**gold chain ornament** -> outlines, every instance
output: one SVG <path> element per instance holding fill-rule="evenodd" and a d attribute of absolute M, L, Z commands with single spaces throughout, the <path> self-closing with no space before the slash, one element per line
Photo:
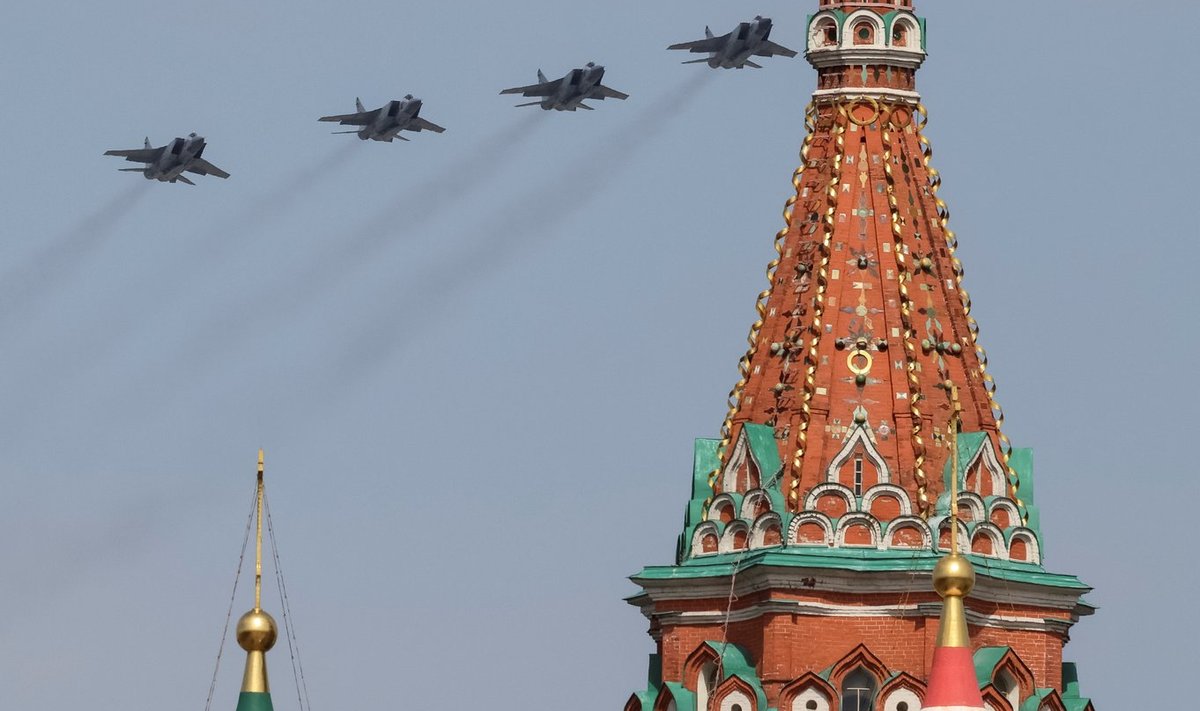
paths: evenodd
<path fill-rule="evenodd" d="M 818 349 L 824 328 L 823 318 L 828 284 L 828 270 L 835 226 L 845 149 L 846 120 L 849 114 L 844 103 L 835 107 L 837 113 L 832 131 L 835 147 L 831 177 L 826 192 L 827 205 L 824 217 L 824 233 L 820 248 L 820 260 L 816 281 L 816 292 L 813 298 L 813 315 L 809 330 L 811 336 L 805 356 L 805 371 L 801 407 L 801 418 L 798 424 L 797 443 L 792 462 L 792 475 L 788 495 L 789 510 L 795 512 L 800 510 L 801 469 L 807 448 L 807 434 L 811 420 L 811 401 L 815 392 L 815 373 L 819 363 Z"/>
<path fill-rule="evenodd" d="M 979 360 L 979 372 L 996 425 L 1002 460 L 1007 472 L 1010 496 L 1016 503 L 1023 523 L 1028 523 L 1028 514 L 1025 504 L 1019 497 L 1020 484 L 1018 474 L 1010 464 L 1012 448 L 1011 442 L 1001 429 L 1005 420 L 1003 410 L 995 397 L 996 384 L 993 376 L 987 371 L 988 359 L 986 351 L 978 341 L 979 326 L 971 314 L 972 301 L 969 294 L 962 286 L 965 273 L 961 260 L 954 256 L 958 245 L 956 235 L 948 226 L 950 212 L 946 203 L 937 195 L 942 183 L 940 172 L 931 166 L 933 151 L 931 143 L 923 133 L 928 121 L 928 113 L 923 104 L 918 104 L 916 111 L 919 117 L 916 133 L 922 150 L 924 166 L 929 177 L 929 189 L 937 210 L 937 221 L 930 226 L 941 230 L 949 253 L 954 272 L 956 285 L 968 324 L 968 331 L 975 351 Z"/>
<path fill-rule="evenodd" d="M 758 338 L 764 323 L 768 301 L 773 292 L 776 272 L 783 256 L 783 242 L 791 230 L 795 205 L 802 181 L 802 176 L 807 167 L 808 156 L 816 128 L 817 110 L 811 102 L 805 109 L 805 121 L 806 135 L 800 153 L 801 163 L 792 176 L 793 192 L 787 199 L 783 213 L 785 227 L 777 233 L 774 243 L 776 255 L 768 265 L 766 271 L 768 287 L 758 295 L 755 306 L 757 315 L 747 338 L 749 348 L 739 362 L 739 379 L 727 397 L 728 413 L 721 428 L 721 439 L 718 449 L 718 467 L 709 475 L 708 482 L 710 492 L 704 504 L 704 520 L 708 520 L 708 512 L 716 490 L 717 479 L 726 461 L 732 436 L 733 421 L 740 409 L 742 396 L 750 374 L 750 364 L 758 348 Z"/>
<path fill-rule="evenodd" d="M 893 166 L 894 156 L 890 125 L 884 128 L 882 136 L 884 147 L 883 157 L 895 258 L 897 263 L 897 277 L 900 300 L 906 370 L 909 387 L 909 404 L 912 421 L 911 439 L 914 457 L 914 476 L 917 486 L 918 511 L 921 516 L 927 519 L 932 512 L 928 490 L 928 480 L 923 468 L 926 457 L 926 451 L 922 435 L 923 427 L 923 415 L 919 406 L 923 398 L 917 359 L 917 350 L 911 316 L 913 307 L 908 288 L 913 275 L 909 269 L 903 232 L 903 225 L 899 210 Z"/>

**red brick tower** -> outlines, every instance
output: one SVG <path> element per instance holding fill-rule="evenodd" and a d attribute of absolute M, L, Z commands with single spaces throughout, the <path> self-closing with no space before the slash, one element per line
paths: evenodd
<path fill-rule="evenodd" d="M 979 581 L 965 605 L 977 678 L 986 706 L 994 711 L 1090 710 L 1062 653 L 1073 623 L 1093 610 L 1081 597 L 1090 589 L 1073 576 L 1050 573 L 1043 566 L 1030 451 L 1010 447 L 963 277 L 925 130 L 926 113 L 915 87 L 915 74 L 925 59 L 925 21 L 913 14 L 911 0 L 852 2 L 823 1 L 807 27 L 807 59 L 818 70 L 818 86 L 807 112 L 802 158 L 767 278 L 720 440 L 698 440 L 695 448 L 694 485 L 674 565 L 649 567 L 632 578 L 643 590 L 630 600 L 648 617 L 657 647 L 647 689 L 630 697 L 626 711 L 830 711 L 918 711 L 926 690 L 942 607 L 928 577 L 949 543 L 949 484 L 953 475 L 963 492 L 958 501 L 961 534 Z M 962 404 L 960 434 L 951 432 L 950 384 L 957 386 Z M 947 454 L 956 436 L 961 466 L 950 467 Z"/>

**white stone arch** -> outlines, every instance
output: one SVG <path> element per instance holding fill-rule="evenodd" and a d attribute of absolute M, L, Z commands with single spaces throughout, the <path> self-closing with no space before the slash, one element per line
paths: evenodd
<path fill-rule="evenodd" d="M 794 516 L 787 530 L 787 540 L 790 545 L 807 545 L 814 546 L 821 545 L 828 546 L 833 544 L 834 538 L 834 527 L 831 519 L 820 512 L 812 511 L 808 511 Z M 820 543 L 803 543 L 798 540 L 799 527 L 805 523 L 816 523 L 824 530 L 824 540 Z"/>
<path fill-rule="evenodd" d="M 830 11 L 824 11 L 815 15 L 810 22 L 808 36 L 808 51 L 837 50 L 843 35 L 841 24 L 836 14 Z M 837 41 L 832 44 L 826 44 L 826 29 L 832 25 L 837 34 Z"/>
<path fill-rule="evenodd" d="M 715 497 L 709 507 L 709 519 L 720 521 L 722 511 L 728 510 L 730 514 L 730 521 L 738 519 L 739 509 L 733 496 L 729 494 L 722 494 Z"/>
<path fill-rule="evenodd" d="M 719 552 L 721 534 L 719 526 L 714 521 L 706 521 L 699 524 L 696 528 L 693 533 L 691 545 L 691 552 L 693 556 L 714 555 Z M 703 549 L 702 541 L 704 537 L 709 534 L 714 535 L 718 541 L 718 549 L 707 554 Z"/>
<path fill-rule="evenodd" d="M 855 426 L 847 435 L 841 448 L 831 461 L 826 470 L 826 481 L 838 481 L 839 472 L 857 449 L 861 445 L 866 456 L 876 467 L 879 473 L 879 483 L 890 483 L 890 473 L 886 461 L 877 448 L 873 431 L 861 424 Z"/>
<path fill-rule="evenodd" d="M 842 484 L 835 482 L 826 482 L 813 487 L 806 498 L 805 510 L 815 510 L 817 500 L 822 496 L 829 493 L 837 494 L 847 502 L 848 512 L 855 512 L 859 510 L 857 499 L 852 490 Z"/>
<path fill-rule="evenodd" d="M 1003 496 L 1008 492 L 1007 469 L 998 459 L 990 438 L 987 438 L 981 445 L 979 449 L 964 466 L 961 482 L 963 491 L 967 494 L 967 473 L 978 465 L 982 463 L 983 469 L 990 477 L 995 495 Z"/>
<path fill-rule="evenodd" d="M 1008 555 L 1007 546 L 1003 532 L 996 526 L 989 522 L 986 522 L 975 525 L 972 531 L 971 538 L 972 545 L 977 536 L 983 535 L 987 537 L 991 540 L 994 552 L 986 557 L 990 557 L 1007 559 Z"/>
<path fill-rule="evenodd" d="M 867 513 L 859 512 L 841 517 L 838 522 L 834 540 L 836 547 L 845 547 L 845 540 L 846 534 L 850 527 L 864 523 L 872 533 L 872 546 L 882 550 L 885 546 L 883 542 L 881 525 L 877 519 Z"/>
<path fill-rule="evenodd" d="M 940 539 L 942 532 L 949 532 L 951 518 L 948 516 L 943 516 L 936 519 L 936 527 L 937 535 L 935 539 L 935 545 L 937 550 L 947 550 L 940 548 Z M 970 533 L 966 524 L 960 520 L 958 521 L 959 539 L 960 547 L 965 549 L 970 541 Z"/>
<path fill-rule="evenodd" d="M 774 511 L 773 503 L 768 493 L 762 489 L 755 489 L 746 493 L 741 506 L 741 512 L 739 518 L 747 520 L 754 520 L 757 514 L 753 511 L 759 502 L 765 500 L 769 511 Z"/>
<path fill-rule="evenodd" d="M 892 38 L 896 25 L 902 25 L 907 31 L 907 41 L 905 45 L 895 47 L 899 49 L 921 52 L 923 45 L 923 37 L 921 31 L 921 24 L 915 15 L 905 12 L 899 12 L 892 18 L 886 38 L 888 46 L 892 46 Z"/>
<path fill-rule="evenodd" d="M 737 520 L 727 525 L 720 539 L 719 546 L 719 552 L 724 553 L 736 552 L 742 550 L 734 547 L 736 536 L 740 533 L 746 533 L 746 549 L 750 548 L 750 528 L 745 521 Z"/>
<path fill-rule="evenodd" d="M 758 548 L 781 546 L 785 544 L 784 532 L 780 515 L 775 512 L 767 512 L 755 520 L 751 528 L 749 547 L 753 549 Z M 765 542 L 765 535 L 772 525 L 776 527 L 780 534 L 781 544 L 772 544 L 768 546 Z"/>
<path fill-rule="evenodd" d="M 1010 524 L 1009 529 L 1020 525 L 1021 517 L 1018 509 L 1016 505 L 1011 499 L 1005 498 L 997 498 L 991 501 L 988 510 L 988 519 L 990 522 L 992 514 L 1001 509 L 1007 513 Z"/>
<path fill-rule="evenodd" d="M 965 492 L 959 492 L 958 502 L 961 509 L 964 504 L 968 508 L 971 514 L 971 522 L 979 522 L 987 520 L 986 512 L 987 508 L 983 498 L 972 492 Z"/>
<path fill-rule="evenodd" d="M 847 17 L 843 24 L 840 39 L 840 44 L 843 49 L 870 47 L 877 47 L 881 48 L 886 46 L 885 30 L 882 17 L 873 11 L 864 9 L 853 13 Z M 874 41 L 870 44 L 856 44 L 855 39 L 857 27 L 865 21 L 870 23 L 874 29 Z"/>
<path fill-rule="evenodd" d="M 887 494 L 896 497 L 900 502 L 902 516 L 912 516 L 912 505 L 907 491 L 902 488 L 902 487 L 890 484 L 879 484 L 865 491 L 861 510 L 868 512 L 871 510 L 871 504 L 881 495 Z"/>
<path fill-rule="evenodd" d="M 817 688 L 810 686 L 794 697 L 789 711 L 831 711 L 831 702 L 823 692 Z M 810 707 L 809 702 L 813 702 L 816 704 Z"/>
<path fill-rule="evenodd" d="M 1013 542 L 1017 540 L 1023 541 L 1029 550 L 1030 555 L 1028 561 L 1022 561 L 1033 563 L 1040 564 L 1042 559 L 1039 542 L 1036 533 L 1029 528 L 1020 527 L 1012 529 L 1008 537 L 1007 546 L 1007 550 L 1011 551 Z"/>
<path fill-rule="evenodd" d="M 884 540 L 886 548 L 893 548 L 890 540 L 893 533 L 897 531 L 911 528 L 917 530 L 921 536 L 923 549 L 933 550 L 933 534 L 925 520 L 917 516 L 907 516 L 897 518 L 888 523 Z M 901 549 L 916 550 L 906 547 L 897 547 Z"/>
<path fill-rule="evenodd" d="M 921 699 L 914 691 L 906 687 L 900 687 L 890 692 L 887 696 L 883 703 L 883 711 L 899 711 L 900 705 L 902 703 L 906 704 L 907 711 L 920 711 L 922 707 Z"/>

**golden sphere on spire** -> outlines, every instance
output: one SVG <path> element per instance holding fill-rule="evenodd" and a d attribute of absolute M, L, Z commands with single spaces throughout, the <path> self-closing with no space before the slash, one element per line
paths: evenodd
<path fill-rule="evenodd" d="M 933 573 L 933 581 L 935 589 L 941 597 L 964 597 L 970 593 L 975 583 L 975 572 L 969 560 L 960 554 L 953 554 L 942 557 L 935 566 Z"/>
<path fill-rule="evenodd" d="M 277 639 L 277 626 L 272 616 L 259 608 L 246 613 L 239 619 L 236 629 L 236 638 L 239 645 L 247 652 L 266 652 L 273 647 Z"/>

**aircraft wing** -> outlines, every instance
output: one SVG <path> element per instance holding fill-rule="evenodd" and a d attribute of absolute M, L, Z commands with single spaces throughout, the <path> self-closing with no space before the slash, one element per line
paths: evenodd
<path fill-rule="evenodd" d="M 732 33 L 728 33 L 719 37 L 712 37 L 701 40 L 676 44 L 669 46 L 668 50 L 687 50 L 694 53 L 708 53 L 717 52 L 724 48 L 728 41 Z"/>
<path fill-rule="evenodd" d="M 165 148 L 165 147 L 122 150 L 108 150 L 103 155 L 112 156 L 125 157 L 127 161 L 146 163 L 151 163 L 156 161 L 161 155 Z"/>
<path fill-rule="evenodd" d="M 557 93 L 564 79 L 558 79 L 553 81 L 522 87 L 510 88 L 502 91 L 501 94 L 521 94 L 527 97 L 541 97 L 550 96 Z"/>
<path fill-rule="evenodd" d="M 594 87 L 592 94 L 587 98 L 603 100 L 608 98 L 624 100 L 629 97 L 629 95 L 606 86 L 602 85 L 598 85 Z"/>
<path fill-rule="evenodd" d="M 411 119 L 408 125 L 409 130 L 418 131 L 426 130 L 438 133 L 443 133 L 446 129 L 420 117 L 416 117 Z"/>
<path fill-rule="evenodd" d="M 382 108 L 369 111 L 350 114 L 327 116 L 317 119 L 322 122 L 337 122 L 342 125 L 366 126 L 372 124 L 382 109 Z"/>
<path fill-rule="evenodd" d="M 221 178 L 227 178 L 231 175 L 202 158 L 195 158 L 190 163 L 186 169 L 187 172 L 203 175 L 210 175 Z"/>
<path fill-rule="evenodd" d="M 796 56 L 797 52 L 789 49 L 771 41 L 767 40 L 762 42 L 754 53 L 756 56 L 769 57 L 778 55 L 791 58 Z"/>

